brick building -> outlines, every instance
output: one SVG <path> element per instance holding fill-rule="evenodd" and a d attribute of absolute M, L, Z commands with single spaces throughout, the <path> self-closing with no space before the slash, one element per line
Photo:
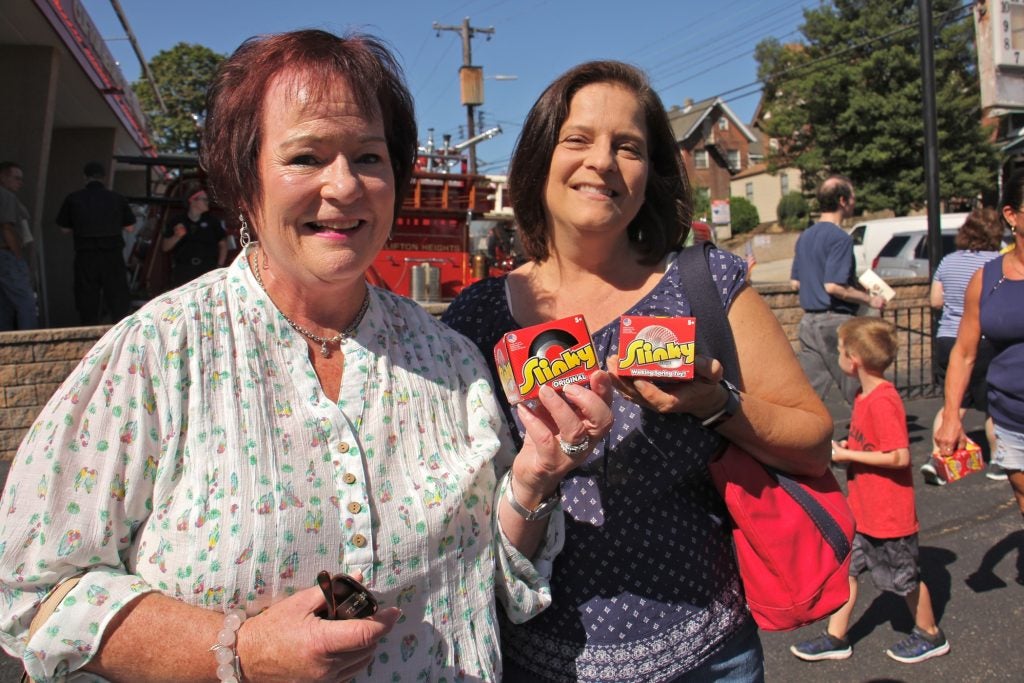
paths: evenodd
<path fill-rule="evenodd" d="M 750 146 L 757 142 L 757 137 L 736 115 L 720 97 L 714 97 L 695 103 L 688 98 L 683 107 L 673 106 L 668 113 L 671 125 L 684 160 L 685 167 L 696 192 L 706 192 L 710 200 L 727 200 L 731 193 L 730 182 L 733 176 L 746 169 L 751 163 Z"/>

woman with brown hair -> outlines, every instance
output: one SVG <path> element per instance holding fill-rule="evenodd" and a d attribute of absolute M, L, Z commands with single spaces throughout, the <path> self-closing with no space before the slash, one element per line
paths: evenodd
<path fill-rule="evenodd" d="M 944 388 L 945 400 L 941 425 L 933 438 L 941 454 L 949 454 L 966 441 L 960 414 L 962 401 L 969 386 L 973 368 L 977 364 L 983 337 L 993 346 L 986 376 L 989 414 L 992 418 L 997 444 L 991 461 L 1006 473 L 1020 511 L 1024 516 L 1024 371 L 1024 317 L 1021 303 L 1024 299 L 1024 170 L 1018 170 L 1005 181 L 998 212 L 1013 236 L 1013 248 L 987 262 L 971 276 L 965 292 L 963 314 L 950 356 Z"/>
<path fill-rule="evenodd" d="M 932 308 L 942 310 L 936 334 L 935 381 L 940 387 L 944 384 L 950 357 L 963 314 L 965 293 L 971 277 L 987 262 L 998 257 L 1003 231 L 1001 218 L 997 210 L 990 208 L 977 208 L 971 212 L 957 233 L 955 240 L 957 250 L 944 257 L 935 272 L 931 286 L 929 300 Z M 980 338 L 977 357 L 971 372 L 968 388 L 963 397 L 960 413 L 961 418 L 970 407 L 986 414 L 985 429 L 990 455 L 994 454 L 996 445 L 992 420 L 987 414 L 987 387 L 985 379 L 992 352 L 991 343 Z M 928 484 L 945 485 L 930 460 L 919 469 Z M 996 466 L 989 465 L 987 475 L 994 479 L 1005 479 L 1005 474 Z M 933 421 L 933 435 L 939 431 L 942 423 L 942 412 L 940 408 Z"/>
<path fill-rule="evenodd" d="M 696 380 L 669 386 L 619 377 L 613 404 L 614 424 L 607 438 L 548 495 L 560 495 L 566 526 L 565 547 L 555 561 L 552 579 L 553 604 L 545 613 L 521 625 L 506 618 L 501 629 L 506 681 L 576 681 L 763 680 L 762 649 L 743 596 L 722 503 L 711 482 L 706 463 L 728 437 L 765 463 L 790 472 L 820 474 L 827 468 L 832 420 L 808 383 L 776 318 L 746 280 L 743 260 L 713 248 L 708 264 L 736 340 L 741 387 L 724 382 L 721 362 L 698 355 Z M 689 316 L 691 303 L 680 279 L 680 248 L 691 224 L 691 191 L 665 110 L 642 72 L 618 61 L 585 62 L 562 75 L 545 90 L 528 115 L 512 159 L 508 184 L 529 261 L 505 277 L 482 281 L 462 292 L 443 319 L 488 351 L 503 332 L 575 314 L 584 315 L 599 357 L 611 369 L 618 351 L 619 315 Z"/>

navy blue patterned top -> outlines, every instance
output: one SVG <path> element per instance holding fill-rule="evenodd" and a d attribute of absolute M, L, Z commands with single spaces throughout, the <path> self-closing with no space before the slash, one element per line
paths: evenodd
<path fill-rule="evenodd" d="M 552 580 L 553 605 L 525 624 L 514 625 L 504 618 L 501 627 L 503 655 L 541 680 L 564 681 L 666 681 L 699 666 L 749 621 L 725 520 L 725 509 L 711 482 L 706 465 L 721 443 L 721 437 L 690 415 L 663 415 L 637 407 L 616 394 L 612 405 L 615 421 L 611 432 L 581 467 L 569 474 L 560 486 L 566 523 L 565 547 L 555 562 Z M 503 333 L 523 327 L 513 319 L 506 296 L 505 277 L 480 281 L 463 292 L 446 311 L 443 321 L 470 338 L 491 358 L 494 345 Z M 663 316 L 689 316 L 690 304 L 680 282 L 678 256 L 673 253 L 664 277 L 647 296 L 623 314 Z M 746 266 L 737 256 L 713 249 L 708 260 L 725 308 L 745 283 Z M 590 334 L 600 359 L 618 352 L 618 320 Z M 522 426 L 503 400 L 510 424 Z"/>

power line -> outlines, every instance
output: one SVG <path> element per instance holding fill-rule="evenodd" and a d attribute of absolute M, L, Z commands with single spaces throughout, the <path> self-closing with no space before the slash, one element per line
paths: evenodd
<path fill-rule="evenodd" d="M 687 45 L 685 52 L 675 54 L 648 68 L 648 72 L 654 77 L 658 77 L 657 72 L 675 68 L 675 64 L 680 60 L 690 58 L 695 53 L 699 53 L 705 48 L 715 48 L 728 41 L 735 42 L 741 40 L 747 35 L 753 36 L 760 33 L 762 38 L 767 36 L 764 23 L 776 17 L 782 17 L 783 13 L 790 9 L 795 5 L 801 5 L 807 0 L 797 0 L 786 7 L 776 8 L 751 18 L 746 27 L 738 31 L 730 29 L 723 33 L 715 33 L 702 42 L 695 45 Z M 790 18 L 786 17 L 778 24 L 783 25 L 789 24 Z"/>
<path fill-rule="evenodd" d="M 767 82 L 820 64 L 837 58 L 875 43 L 917 29 L 919 25 L 915 23 L 902 26 L 887 33 L 850 46 L 841 50 L 783 70 L 773 74 L 767 79 L 760 79 L 722 92 L 713 97 L 723 98 L 727 95 L 755 86 L 759 92 Z M 971 3 L 966 3 L 965 5 L 933 15 L 933 20 L 971 8 Z M 970 12 L 962 16 L 950 18 L 947 23 L 954 23 L 970 16 Z M 753 93 L 748 94 L 735 98 L 731 98 L 730 102 L 748 96 Z"/>

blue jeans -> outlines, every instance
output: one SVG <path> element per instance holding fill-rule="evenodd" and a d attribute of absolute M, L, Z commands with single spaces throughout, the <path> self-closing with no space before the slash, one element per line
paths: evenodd
<path fill-rule="evenodd" d="M 749 624 L 740 630 L 704 663 L 696 669 L 674 679 L 672 683 L 705 683 L 711 681 L 729 683 L 765 683 L 763 650 L 756 628 L 751 620 Z M 504 683 L 534 683 L 540 679 L 534 674 L 520 667 L 515 663 L 506 659 L 503 667 L 504 671 L 502 679 Z M 623 663 L 624 670 L 629 670 L 629 663 Z"/>
<path fill-rule="evenodd" d="M 23 259 L 17 257 L 9 250 L 0 248 L 0 331 L 35 329 L 38 325 L 35 294 L 31 284 L 31 279 L 27 262 Z"/>
<path fill-rule="evenodd" d="M 732 637 L 708 662 L 676 679 L 673 683 L 700 683 L 711 681 L 718 683 L 764 683 L 765 679 L 763 650 L 756 627 L 751 623 Z"/>

